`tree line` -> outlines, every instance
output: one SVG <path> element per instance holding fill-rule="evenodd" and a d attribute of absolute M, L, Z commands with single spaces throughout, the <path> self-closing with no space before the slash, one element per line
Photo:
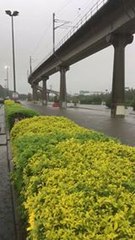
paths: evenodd
<path fill-rule="evenodd" d="M 96 94 L 87 95 L 79 94 L 78 96 L 74 96 L 72 97 L 72 101 L 77 103 L 84 104 L 94 104 L 99 105 L 104 104 L 108 107 L 110 108 L 111 106 L 111 93 L 107 92 L 106 93 Z M 132 88 L 130 89 L 125 90 L 125 107 L 129 107 L 129 106 L 133 107 L 134 111 L 135 109 L 135 89 Z"/>

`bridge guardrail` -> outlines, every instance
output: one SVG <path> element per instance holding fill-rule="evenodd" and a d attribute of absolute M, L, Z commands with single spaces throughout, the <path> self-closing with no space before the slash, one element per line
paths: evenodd
<path fill-rule="evenodd" d="M 65 41 L 67 41 L 78 29 L 82 27 L 82 25 L 86 23 L 94 14 L 98 12 L 98 10 L 109 0 L 98 0 L 88 12 L 78 21 L 76 25 L 71 28 L 71 29 L 62 39 L 56 46 L 56 50 L 61 46 L 63 45 Z"/>
<path fill-rule="evenodd" d="M 75 26 L 73 26 L 69 32 L 62 38 L 58 44 L 57 44 L 55 49 L 57 50 L 78 30 L 95 14 L 100 10 L 100 8 L 108 2 L 108 0 L 98 0 L 86 14 L 85 12 L 85 15 L 77 22 Z M 53 51 L 51 51 L 34 69 L 33 71 L 34 71 L 46 60 L 53 54 Z"/>

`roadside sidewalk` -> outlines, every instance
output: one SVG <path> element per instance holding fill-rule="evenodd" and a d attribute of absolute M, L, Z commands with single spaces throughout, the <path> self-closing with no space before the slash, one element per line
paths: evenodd
<path fill-rule="evenodd" d="M 0 240 L 17 240 L 15 222 L 14 207 L 12 190 L 9 173 L 10 173 L 10 165 L 8 157 L 8 144 L 7 140 L 5 122 L 4 107 L 3 105 L 0 109 Z"/>

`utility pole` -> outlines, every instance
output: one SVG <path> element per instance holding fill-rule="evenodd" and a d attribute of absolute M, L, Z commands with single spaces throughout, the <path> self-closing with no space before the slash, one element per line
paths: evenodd
<path fill-rule="evenodd" d="M 55 51 L 55 13 L 53 13 L 53 54 Z"/>
<path fill-rule="evenodd" d="M 55 18 L 55 13 L 53 13 L 53 54 L 55 51 L 55 30 L 62 27 L 68 28 L 66 27 L 72 27 L 70 26 L 65 25 L 72 22 L 58 19 Z M 56 23 L 60 25 L 58 25 L 56 27 Z"/>
<path fill-rule="evenodd" d="M 32 73 L 32 57 L 30 55 L 30 76 Z"/>

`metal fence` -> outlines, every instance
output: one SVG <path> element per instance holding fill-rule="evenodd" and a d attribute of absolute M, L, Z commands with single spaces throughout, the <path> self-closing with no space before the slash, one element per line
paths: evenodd
<path fill-rule="evenodd" d="M 100 10 L 100 8 L 108 2 L 108 0 L 98 0 L 86 14 L 85 12 L 85 14 L 71 29 L 61 40 L 56 46 L 55 49 L 55 51 L 59 49 L 69 38 L 83 26 L 90 18 Z M 43 61 L 39 63 L 38 66 L 36 66 L 34 70 L 35 70 L 46 60 L 53 54 L 53 51 L 52 51 L 42 60 Z"/>
<path fill-rule="evenodd" d="M 64 37 L 56 46 L 56 50 L 62 46 L 72 35 L 86 23 L 93 15 L 99 11 L 99 9 L 109 0 L 98 0 L 90 10 L 78 21 L 76 25 L 71 28 L 71 29 Z"/>

